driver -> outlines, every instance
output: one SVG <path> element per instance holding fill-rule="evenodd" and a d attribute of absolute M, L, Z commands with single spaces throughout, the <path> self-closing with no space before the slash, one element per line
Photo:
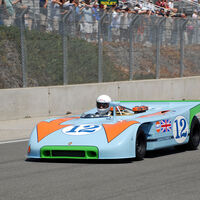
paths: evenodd
<path fill-rule="evenodd" d="M 110 109 L 110 105 L 111 99 L 108 95 L 101 95 L 97 98 L 96 102 L 97 110 L 98 112 L 95 114 L 104 115 L 109 115 L 107 116 L 111 115 Z"/>

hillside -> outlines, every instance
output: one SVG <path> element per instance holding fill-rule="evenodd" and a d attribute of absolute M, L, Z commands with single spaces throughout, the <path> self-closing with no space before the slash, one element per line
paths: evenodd
<path fill-rule="evenodd" d="M 26 31 L 25 36 L 25 49 L 26 55 L 25 59 L 27 75 L 28 86 L 38 86 L 59 85 L 63 85 L 63 53 L 62 38 L 59 34 L 51 33 L 45 33 L 34 31 Z M 98 48 L 97 44 L 87 42 L 87 41 L 75 38 L 71 38 L 68 41 L 68 46 L 67 50 L 68 54 L 68 83 L 70 84 L 89 83 L 98 82 Z M 0 34 L 0 88 L 7 88 L 22 87 L 21 51 L 20 44 L 20 35 L 19 30 L 13 27 L 0 27 Z M 108 56 L 104 54 L 104 73 L 104 81 L 108 81 L 125 80 L 125 79 L 119 70 L 114 67 L 114 64 Z"/>
<path fill-rule="evenodd" d="M 134 44 L 134 53 L 133 51 L 134 59 L 134 64 L 133 69 L 134 75 L 134 79 L 138 80 L 139 79 L 150 79 L 155 78 L 156 64 L 156 46 L 147 46 L 139 44 Z M 173 46 L 161 46 L 160 51 L 160 78 L 174 78 L 180 76 L 180 48 Z M 129 44 L 127 43 L 106 43 L 105 45 L 107 54 L 115 64 L 115 67 L 121 71 L 129 76 L 129 48 L 128 50 Z M 200 75 L 200 45 L 185 45 L 184 58 L 184 64 L 185 68 L 184 72 L 184 76 L 191 76 Z"/>

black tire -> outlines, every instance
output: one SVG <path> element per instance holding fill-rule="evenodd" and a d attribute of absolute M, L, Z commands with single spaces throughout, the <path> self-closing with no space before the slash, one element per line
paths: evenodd
<path fill-rule="evenodd" d="M 187 148 L 190 150 L 196 150 L 198 148 L 200 141 L 200 124 L 198 118 L 195 116 L 194 116 L 191 123 L 190 135 L 189 136 L 189 141 L 187 145 Z"/>
<path fill-rule="evenodd" d="M 141 128 L 139 128 L 137 133 L 136 142 L 136 160 L 143 160 L 145 156 L 146 152 L 146 145 L 147 147 L 146 142 L 147 144 L 146 136 L 144 132 Z"/>

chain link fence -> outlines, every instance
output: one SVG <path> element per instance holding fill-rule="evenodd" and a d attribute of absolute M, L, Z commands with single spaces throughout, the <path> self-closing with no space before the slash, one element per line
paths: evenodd
<path fill-rule="evenodd" d="M 160 17 L 153 15 L 139 15 L 126 12 L 120 13 L 115 12 L 98 10 L 94 8 L 83 8 L 82 10 L 72 7 L 69 9 L 61 10 L 57 8 L 53 8 L 49 10 L 41 9 L 36 11 L 27 7 L 15 10 L 15 14 L 11 15 L 2 7 L 0 13 L 0 66 L 2 70 L 0 73 L 0 88 L 40 86 L 70 84 L 90 83 L 114 81 L 146 79 L 152 79 L 200 75 L 200 20 L 196 19 L 179 17 Z"/>

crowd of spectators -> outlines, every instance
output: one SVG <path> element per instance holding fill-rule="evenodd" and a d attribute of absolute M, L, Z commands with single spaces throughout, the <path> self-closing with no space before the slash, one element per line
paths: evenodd
<path fill-rule="evenodd" d="M 101 3 L 100 1 L 94 0 L 92 3 L 91 0 L 51 0 L 50 3 L 50 7 L 51 17 L 54 17 L 59 14 L 64 14 L 65 10 L 69 10 L 75 7 L 77 13 L 84 12 L 82 13 L 87 12 L 88 15 L 97 15 L 97 13 L 107 12 L 110 11 L 120 13 L 124 13 L 143 14 L 152 15 L 163 16 L 170 17 L 168 16 L 177 17 L 185 17 L 185 13 L 179 13 L 177 8 L 174 7 L 174 0 L 158 0 L 154 2 L 151 0 L 143 0 L 129 1 L 123 0 L 121 1 L 117 4 L 110 6 L 102 4 Z M 40 7 L 46 8 L 47 2 L 47 0 L 40 0 L 42 4 L 40 2 Z M 199 11 L 195 9 L 196 17 L 197 18 L 199 17 L 198 12 Z M 97 21 L 99 18 L 99 16 L 97 16 Z M 199 6 L 200 8 L 200 3 Z"/>
<path fill-rule="evenodd" d="M 130 23 L 131 19 L 129 16 L 135 14 L 164 17 L 179 17 L 186 18 L 186 13 L 180 13 L 174 5 L 174 0 L 158 0 L 154 2 L 151 0 L 140 0 L 132 1 L 122 0 L 115 4 L 110 6 L 105 4 L 101 3 L 101 1 L 93 0 L 95 1 L 87 0 L 51 0 L 47 5 L 47 0 L 40 0 L 40 13 L 41 21 L 48 25 L 48 29 L 51 30 L 55 29 L 56 24 L 53 24 L 57 21 L 55 20 L 59 21 L 68 11 L 75 11 L 75 20 L 80 22 L 82 18 L 82 23 L 77 23 L 81 32 L 86 33 L 86 35 L 90 34 L 97 31 L 98 22 L 103 13 L 111 13 L 111 27 L 114 28 L 123 27 L 122 29 L 126 32 L 128 24 Z M 192 17 L 195 18 L 199 18 L 198 11 L 194 10 Z M 50 18 L 50 23 L 46 22 L 48 17 Z M 72 21 L 74 16 L 72 16 L 68 19 Z M 49 9 L 46 9 L 48 5 Z M 56 29 L 61 29 L 60 27 Z"/>
<path fill-rule="evenodd" d="M 50 31 L 55 30 L 62 31 L 63 25 L 62 19 L 64 15 L 70 11 L 73 11 L 69 18 L 68 17 L 68 22 L 73 21 L 75 26 L 68 26 L 72 29 L 67 31 L 74 32 L 72 31 L 76 30 L 81 33 L 87 38 L 94 34 L 98 33 L 98 22 L 101 17 L 104 13 L 108 13 L 110 17 L 110 24 L 106 27 L 108 34 L 108 38 L 114 38 L 111 35 L 113 30 L 115 30 L 115 35 L 122 35 L 122 36 L 127 34 L 127 30 L 133 15 L 136 14 L 150 16 L 156 16 L 169 18 L 178 17 L 186 18 L 188 14 L 184 13 L 180 13 L 178 9 L 174 5 L 174 0 L 134 0 L 136 1 L 120 0 L 121 1 L 113 0 L 114 1 L 119 2 L 111 6 L 101 3 L 105 1 L 92 0 L 94 1 L 88 0 L 39 0 L 39 27 L 44 26 L 46 30 Z M 16 8 L 21 9 L 27 8 L 22 4 L 22 0 L 0 0 L 1 9 L 2 7 L 8 14 L 13 15 Z M 194 11 L 191 16 L 194 19 L 200 19 L 198 10 L 194 8 Z M 142 27 L 137 29 L 141 32 Z M 2 21 L 0 18 L 0 24 Z"/>
<path fill-rule="evenodd" d="M 117 4 L 111 5 L 106 5 L 106 1 L 96 0 L 90 1 L 92 0 L 39 0 L 39 5 L 40 11 L 43 15 L 48 16 L 48 10 L 50 11 L 49 15 L 52 17 L 57 16 L 66 12 L 65 10 L 69 10 L 75 7 L 77 13 L 78 12 L 85 11 L 86 9 L 91 8 L 92 13 L 90 14 L 93 14 L 97 12 L 108 11 L 112 10 L 114 12 L 118 12 L 118 13 L 122 12 L 153 15 L 164 16 L 181 16 L 179 12 L 178 14 L 178 9 L 174 7 L 174 1 L 176 0 L 131 0 L 133 1 L 127 0 L 115 0 L 112 2 L 117 2 Z M 19 9 L 19 3 L 22 8 L 22 0 L 0 0 L 0 4 L 1 8 L 4 7 L 7 12 L 11 15 L 15 14 L 14 13 L 14 8 L 18 7 Z M 188 4 L 190 1 L 194 1 L 195 2 L 196 0 L 188 0 Z M 199 11 L 198 10 L 194 10 L 197 12 Z M 200 3 L 199 6 L 197 7 L 200 7 Z M 198 12 L 197 14 L 198 17 Z"/>
<path fill-rule="evenodd" d="M 43 21 L 45 21 L 44 18 L 50 17 L 50 22 L 56 22 L 52 19 L 62 19 L 65 13 L 71 10 L 75 11 L 75 19 L 80 23 L 74 23 L 77 25 L 76 29 L 80 32 L 84 34 L 84 37 L 88 38 L 90 34 L 95 34 L 98 29 L 98 22 L 103 13 L 108 13 L 110 17 L 110 25 L 104 27 L 108 33 L 108 38 L 112 38 L 116 35 L 122 35 L 122 37 L 127 34 L 128 25 L 132 19 L 132 15 L 136 14 L 150 16 L 156 16 L 170 18 L 178 18 L 176 17 L 186 18 L 188 13 L 180 13 L 178 9 L 174 5 L 174 0 L 158 0 L 154 2 L 151 0 L 139 0 L 133 1 L 121 0 L 118 4 L 109 6 L 101 3 L 100 1 L 94 0 L 95 1 L 87 0 L 51 0 L 48 5 L 49 7 L 49 14 L 45 13 L 41 10 L 41 15 L 43 12 Z M 196 19 L 199 18 L 198 10 L 195 9 L 191 17 Z M 39 5 L 43 9 L 47 8 L 47 0 L 41 0 L 43 3 Z M 53 24 L 48 24 L 50 30 L 55 29 L 55 24 L 51 23 Z M 56 28 L 60 30 L 63 28 L 62 27 Z M 74 19 L 69 18 L 69 22 Z M 72 28 L 69 32 L 73 32 Z M 116 32 L 112 35 L 111 37 L 112 32 Z"/>

